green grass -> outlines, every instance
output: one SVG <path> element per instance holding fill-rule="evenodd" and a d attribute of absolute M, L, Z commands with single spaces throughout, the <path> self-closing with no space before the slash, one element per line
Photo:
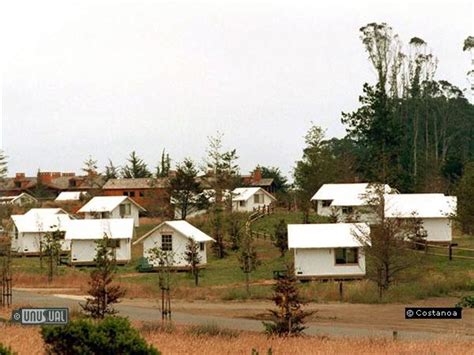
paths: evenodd
<path fill-rule="evenodd" d="M 245 300 L 249 298 L 256 299 L 267 299 L 271 297 L 273 271 L 284 269 L 286 263 L 293 259 L 290 252 L 284 258 L 280 258 L 278 249 L 273 246 L 271 240 L 256 239 L 254 243 L 261 265 L 250 274 L 251 288 L 251 296 L 247 294 L 245 286 L 245 274 L 241 271 L 238 259 L 239 253 L 228 251 L 228 256 L 223 259 L 216 258 L 211 250 L 208 250 L 208 264 L 200 273 L 199 287 L 195 287 L 193 278 L 186 271 L 172 274 L 172 288 L 175 298 L 198 299 Z M 420 253 L 420 261 L 417 267 L 404 272 L 400 281 L 392 286 L 382 300 L 378 299 L 377 289 L 372 282 L 365 280 L 344 283 L 344 301 L 356 303 L 400 302 L 408 302 L 418 299 L 448 295 L 457 297 L 474 292 L 473 272 L 474 261 L 465 259 L 456 259 L 449 261 L 447 256 L 433 256 Z M 136 274 L 136 266 L 141 255 L 141 245 L 132 247 L 132 263 L 118 268 L 118 280 L 128 284 L 133 288 L 149 290 L 151 295 L 159 295 L 158 277 L 156 273 Z M 300 285 L 302 294 L 306 301 L 326 302 L 339 300 L 338 282 L 314 282 Z M 280 211 L 256 221 L 253 226 L 254 230 L 272 233 L 276 224 L 282 219 L 289 223 L 302 223 L 302 213 Z M 13 273 L 22 272 L 35 275 L 47 275 L 46 259 L 43 269 L 39 269 L 39 257 L 12 258 Z M 474 249 L 474 236 L 456 236 L 453 241 L 463 248 Z M 89 273 L 92 268 L 71 268 L 61 265 L 58 270 L 60 275 L 75 275 L 79 272 Z M 136 229 L 136 239 L 152 229 L 155 225 L 143 225 Z M 311 214 L 311 222 L 321 222 L 325 220 Z M 202 217 L 201 224 L 207 223 Z M 207 224 L 203 229 L 210 229 Z"/>
<path fill-rule="evenodd" d="M 276 212 L 270 215 L 264 217 L 256 221 L 252 225 L 252 230 L 257 231 L 273 234 L 277 225 L 282 219 L 288 224 L 299 224 L 303 223 L 303 216 L 302 212 L 298 212 L 277 210 Z M 309 217 L 311 223 L 328 223 L 328 218 L 316 215 L 315 213 L 311 213 Z"/>

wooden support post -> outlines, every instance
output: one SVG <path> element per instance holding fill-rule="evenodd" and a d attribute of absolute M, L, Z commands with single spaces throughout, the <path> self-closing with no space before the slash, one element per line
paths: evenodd
<path fill-rule="evenodd" d="M 449 247 L 449 259 L 451 262 L 452 258 L 452 245 L 450 242 Z"/>
<path fill-rule="evenodd" d="M 339 296 L 341 303 L 343 300 L 343 281 L 339 281 Z"/>
<path fill-rule="evenodd" d="M 398 331 L 394 330 L 393 329 L 392 337 L 393 335 L 393 339 L 394 341 L 398 340 Z"/>

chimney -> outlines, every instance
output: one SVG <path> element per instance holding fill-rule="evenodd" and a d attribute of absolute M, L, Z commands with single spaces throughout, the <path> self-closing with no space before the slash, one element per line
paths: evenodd
<path fill-rule="evenodd" d="M 15 178 L 18 179 L 24 179 L 25 177 L 25 173 L 21 173 L 17 172 Z"/>
<path fill-rule="evenodd" d="M 40 172 L 39 175 L 39 177 L 42 183 L 44 184 L 51 183 L 52 179 L 52 173 L 50 172 Z"/>
<path fill-rule="evenodd" d="M 253 177 L 253 182 L 255 183 L 261 181 L 262 177 L 262 173 L 260 167 L 258 167 L 254 170 Z"/>

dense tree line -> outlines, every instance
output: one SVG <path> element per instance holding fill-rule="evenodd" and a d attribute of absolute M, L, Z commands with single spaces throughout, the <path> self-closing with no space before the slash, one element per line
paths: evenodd
<path fill-rule="evenodd" d="M 294 173 L 296 189 L 300 195 L 301 208 L 322 184 L 330 182 L 346 182 L 367 181 L 387 183 L 403 192 L 441 192 L 454 194 L 467 165 L 474 160 L 474 107 L 464 96 L 462 90 L 445 80 L 434 80 L 438 59 L 429 51 L 426 41 L 415 36 L 410 40 L 405 53 L 399 38 L 387 24 L 370 23 L 360 29 L 361 39 L 377 77 L 376 84 L 365 83 L 359 100 L 360 106 L 354 112 L 342 113 L 342 123 L 346 125 L 348 135 L 341 139 L 325 139 L 323 130 L 316 125 L 311 128 L 305 138 L 306 145 L 302 159 L 297 162 Z"/>

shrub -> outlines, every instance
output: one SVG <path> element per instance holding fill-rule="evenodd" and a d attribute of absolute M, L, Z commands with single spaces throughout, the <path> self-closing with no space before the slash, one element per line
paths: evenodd
<path fill-rule="evenodd" d="M 455 305 L 457 306 L 455 307 L 470 308 L 474 308 L 474 295 L 467 295 L 469 296 L 462 297 L 459 303 Z"/>
<path fill-rule="evenodd" d="M 42 327 L 41 333 L 45 343 L 46 351 L 50 354 L 59 354 L 63 355 L 76 354 L 145 354 L 155 355 L 160 354 L 156 349 L 151 346 L 147 345 L 136 329 L 132 328 L 129 322 L 126 318 L 114 317 L 106 317 L 101 322 L 96 322 L 86 319 L 82 319 L 71 321 L 67 326 L 48 326 Z"/>
<path fill-rule="evenodd" d="M 216 323 L 210 323 L 208 324 L 192 326 L 187 330 L 188 334 L 196 336 L 216 336 L 230 338 L 235 338 L 239 336 L 239 331 L 226 328 L 219 327 Z"/>
<path fill-rule="evenodd" d="M 0 355 L 11 355 L 14 353 L 12 352 L 10 347 L 7 347 L 1 343 L 0 344 Z"/>

